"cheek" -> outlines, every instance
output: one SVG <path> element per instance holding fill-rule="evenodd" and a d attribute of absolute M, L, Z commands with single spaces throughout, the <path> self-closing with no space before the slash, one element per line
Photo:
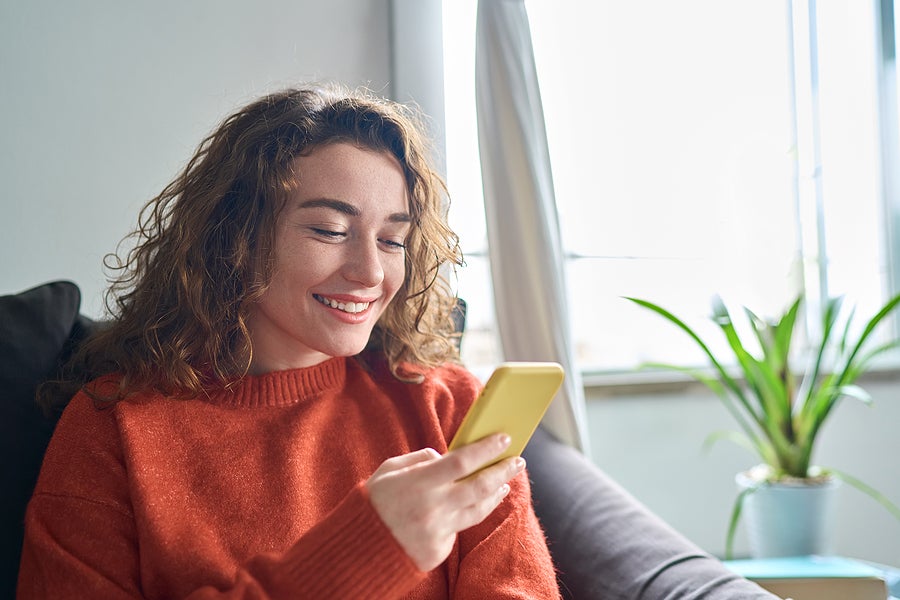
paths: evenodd
<path fill-rule="evenodd" d="M 407 257 L 404 253 L 397 261 L 396 267 L 396 276 L 399 283 L 400 284 L 407 279 L 407 272 L 408 266 L 407 261 Z"/>
<path fill-rule="evenodd" d="M 282 244 L 278 246 L 275 258 L 272 285 L 277 284 L 282 287 L 291 288 L 307 286 L 317 283 L 328 269 L 330 263 L 329 256 L 313 246 L 301 242 L 293 244 Z"/>
<path fill-rule="evenodd" d="M 390 290 L 391 294 L 395 294 L 400 289 L 404 282 L 406 277 L 405 257 L 401 256 L 389 263 L 384 265 L 385 275 L 385 282 Z"/>
<path fill-rule="evenodd" d="M 308 255 L 300 255 L 282 254 L 274 263 L 269 289 L 273 297 L 278 298 L 281 303 L 295 303 L 299 297 L 306 295 L 309 289 L 320 283 L 322 278 L 319 271 L 320 261 L 309 259 Z"/>

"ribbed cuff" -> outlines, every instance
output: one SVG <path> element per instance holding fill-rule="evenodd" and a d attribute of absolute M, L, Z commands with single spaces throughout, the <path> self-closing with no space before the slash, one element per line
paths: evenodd
<path fill-rule="evenodd" d="M 312 529 L 284 555 L 285 582 L 303 597 L 316 598 L 369 598 L 388 599 L 402 596 L 426 576 L 414 564 L 376 512 L 370 501 L 364 484 L 360 482 L 326 518 Z"/>

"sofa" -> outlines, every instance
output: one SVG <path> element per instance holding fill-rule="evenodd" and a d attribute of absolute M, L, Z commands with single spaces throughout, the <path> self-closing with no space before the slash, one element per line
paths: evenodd
<path fill-rule="evenodd" d="M 558 572 L 563 597 L 579 599 L 698 599 L 721 600 L 774 598 L 756 585 L 730 572 L 719 560 L 705 553 L 660 520 L 578 452 L 556 440 L 540 427 L 524 453 L 532 482 L 535 509 L 544 528 Z M 80 313 L 81 292 L 71 281 L 54 281 L 17 293 L 0 296 L 0 421 L 4 460 L 0 469 L 0 484 L 4 489 L 0 522 L 0 598 L 14 598 L 23 533 L 23 514 L 58 415 L 45 416 L 34 402 L 36 387 L 55 374 L 76 346 L 100 324 Z"/>

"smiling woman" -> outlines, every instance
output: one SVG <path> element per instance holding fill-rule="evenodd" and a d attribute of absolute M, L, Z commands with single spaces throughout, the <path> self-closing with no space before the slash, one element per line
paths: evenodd
<path fill-rule="evenodd" d="M 401 105 L 336 88 L 308 87 L 269 95 L 236 112 L 205 140 L 185 169 L 141 214 L 135 248 L 119 263 L 120 275 L 109 292 L 117 310 L 110 325 L 83 343 L 70 366 L 72 377 L 42 391 L 46 402 L 74 393 L 54 431 L 27 514 L 18 592 L 20 598 L 90 597 L 95 598 L 557 598 L 559 593 L 547 545 L 533 510 L 524 460 L 512 457 L 480 470 L 509 447 L 509 437 L 499 433 L 448 453 L 448 444 L 482 385 L 457 363 L 450 312 L 456 304 L 438 270 L 461 260 L 456 237 L 443 219 L 443 184 L 432 168 L 416 116 Z"/>
<path fill-rule="evenodd" d="M 349 143 L 334 143 L 295 159 L 298 186 L 291 193 L 276 226 L 273 278 L 259 301 L 251 310 L 248 321 L 253 346 L 252 373 L 315 365 L 330 356 L 353 356 L 364 350 L 375 325 L 402 285 L 405 273 L 405 242 L 410 230 L 407 193 L 402 168 L 395 158 L 387 154 L 365 150 Z"/>

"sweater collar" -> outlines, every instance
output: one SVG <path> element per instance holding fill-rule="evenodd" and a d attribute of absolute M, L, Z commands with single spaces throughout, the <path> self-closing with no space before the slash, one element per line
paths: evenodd
<path fill-rule="evenodd" d="M 291 405 L 330 390 L 342 387 L 346 380 L 348 358 L 336 357 L 310 367 L 272 372 L 260 375 L 248 375 L 237 381 L 227 389 L 216 391 L 209 396 L 209 401 L 219 404 L 240 407 L 274 407 Z"/>

